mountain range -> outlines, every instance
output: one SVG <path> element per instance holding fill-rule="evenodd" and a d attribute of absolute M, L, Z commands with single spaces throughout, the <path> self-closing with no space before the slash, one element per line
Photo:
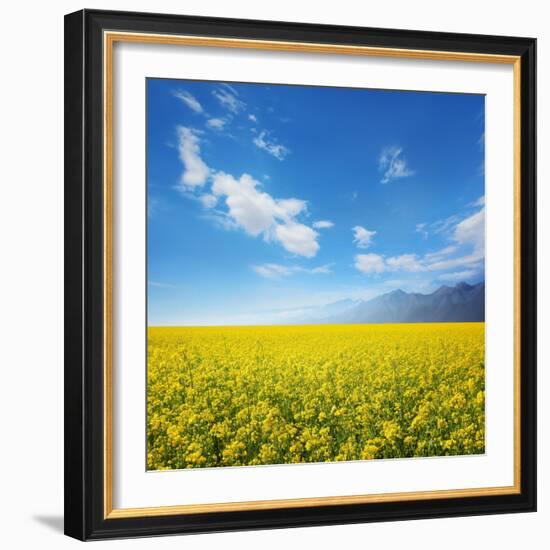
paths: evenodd
<path fill-rule="evenodd" d="M 345 300 L 323 306 L 315 312 L 311 312 L 308 319 L 299 321 L 308 323 L 337 324 L 398 323 L 461 322 L 483 322 L 485 318 L 485 282 L 472 285 L 462 282 L 452 286 L 443 285 L 431 294 L 409 293 L 399 290 L 383 294 L 367 301 L 357 300 Z"/>

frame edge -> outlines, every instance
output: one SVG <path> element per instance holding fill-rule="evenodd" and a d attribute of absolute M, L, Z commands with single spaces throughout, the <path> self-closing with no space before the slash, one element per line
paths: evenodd
<path fill-rule="evenodd" d="M 84 355 L 84 330 L 83 283 L 85 274 L 83 236 L 84 211 L 83 174 L 85 164 L 84 149 L 84 111 L 86 102 L 84 80 L 84 10 L 66 15 L 64 19 L 64 210 L 65 237 L 64 242 L 64 272 L 65 280 L 64 303 L 64 432 L 64 534 L 80 540 L 85 540 L 86 522 L 86 493 L 84 484 L 85 468 L 84 381 L 85 370 Z"/>

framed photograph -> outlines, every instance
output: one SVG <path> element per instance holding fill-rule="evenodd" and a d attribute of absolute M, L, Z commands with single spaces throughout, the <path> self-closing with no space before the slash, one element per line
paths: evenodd
<path fill-rule="evenodd" d="M 66 246 L 65 445 L 65 533 L 81 540 L 531 511 L 536 509 L 536 441 L 535 39 L 86 10 L 65 16 L 65 210 Z"/>

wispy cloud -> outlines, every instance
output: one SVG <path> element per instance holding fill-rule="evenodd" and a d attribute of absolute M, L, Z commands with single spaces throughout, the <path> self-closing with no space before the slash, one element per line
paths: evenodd
<path fill-rule="evenodd" d="M 476 207 L 485 206 L 485 197 L 483 194 L 482 196 L 472 203 L 472 206 Z"/>
<path fill-rule="evenodd" d="M 222 107 L 234 114 L 237 114 L 246 108 L 246 103 L 239 99 L 237 91 L 231 86 L 227 84 L 223 84 L 213 90 L 212 93 Z"/>
<path fill-rule="evenodd" d="M 415 231 L 421 234 L 425 238 L 431 235 L 440 235 L 449 238 L 451 238 L 457 224 L 465 217 L 458 214 L 454 214 L 452 215 L 435 221 L 431 223 L 420 223 L 416 225 Z M 470 207 L 479 208 L 484 206 L 485 202 L 485 197 L 481 196 L 473 202 L 468 205 Z"/>
<path fill-rule="evenodd" d="M 476 266 L 477 269 L 482 269 L 485 256 L 485 208 L 483 207 L 477 212 L 459 222 L 455 227 L 450 238 L 457 245 L 447 248 L 443 258 L 431 258 L 428 262 L 428 269 L 432 271 Z M 458 256 L 448 257 L 453 255 L 458 254 Z"/>
<path fill-rule="evenodd" d="M 321 274 L 328 274 L 332 273 L 331 266 L 332 265 L 328 264 L 312 268 L 307 268 L 299 266 L 293 266 L 295 265 L 288 266 L 272 263 L 265 263 L 267 264 L 255 265 L 251 268 L 259 275 L 265 278 L 273 279 L 277 279 L 300 273 L 312 275 Z"/>
<path fill-rule="evenodd" d="M 315 221 L 312 225 L 313 228 L 318 229 L 326 229 L 334 227 L 335 224 L 331 221 L 327 220 L 318 220 L 320 221 Z"/>
<path fill-rule="evenodd" d="M 229 122 L 230 121 L 226 118 L 211 118 L 207 120 L 206 124 L 209 128 L 221 131 L 225 128 L 225 127 Z"/>
<path fill-rule="evenodd" d="M 277 143 L 277 142 L 270 138 L 269 132 L 263 129 L 258 136 L 253 139 L 253 143 L 259 148 L 267 152 L 279 160 L 283 160 L 291 152 L 288 148 L 283 145 Z"/>
<path fill-rule="evenodd" d="M 258 121 L 257 117 L 253 114 L 249 114 L 248 117 L 249 120 L 253 122 L 257 123 Z"/>
<path fill-rule="evenodd" d="M 205 183 L 210 173 L 209 168 L 200 156 L 200 139 L 197 131 L 180 125 L 177 129 L 179 157 L 184 166 L 184 170 L 181 179 L 182 186 L 187 189 L 192 189 L 196 187 L 202 187 Z"/>
<path fill-rule="evenodd" d="M 429 235 L 429 233 L 426 227 L 428 225 L 425 223 L 417 223 L 415 229 L 416 232 L 421 234 L 424 239 L 426 239 Z"/>
<path fill-rule="evenodd" d="M 181 100 L 184 104 L 197 114 L 203 115 L 206 120 L 205 125 L 206 129 L 222 132 L 228 128 L 235 114 L 245 108 L 245 103 L 238 99 L 236 90 L 230 85 L 223 83 L 212 91 L 213 95 L 217 98 L 221 105 L 229 112 L 224 116 L 213 116 L 209 115 L 196 97 L 186 90 L 179 89 L 172 92 L 174 96 Z M 226 133 L 225 135 L 232 137 L 231 134 Z"/>
<path fill-rule="evenodd" d="M 328 274 L 332 273 L 332 264 L 326 264 L 321 266 L 319 266 L 308 270 L 306 271 L 312 274 Z"/>
<path fill-rule="evenodd" d="M 175 285 L 172 285 L 172 284 L 155 281 L 148 281 L 148 285 L 152 287 L 163 288 L 175 288 Z"/>
<path fill-rule="evenodd" d="M 479 270 L 466 270 L 462 271 L 442 274 L 437 277 L 438 280 L 453 282 L 457 282 L 466 281 L 470 279 L 479 275 Z"/>
<path fill-rule="evenodd" d="M 151 218 L 157 213 L 160 202 L 158 198 L 154 197 L 148 197 L 147 202 L 147 214 L 148 218 Z"/>
<path fill-rule="evenodd" d="M 391 257 L 375 254 L 355 255 L 355 268 L 364 273 L 403 272 L 435 272 L 459 269 L 464 278 L 473 276 L 473 273 L 482 273 L 485 255 L 485 210 L 483 206 L 479 211 L 454 223 L 449 229 L 449 239 L 452 243 L 442 249 L 419 256 L 413 253 L 407 253 Z M 449 274 L 449 281 L 453 275 Z"/>
<path fill-rule="evenodd" d="M 402 152 L 402 148 L 398 147 L 388 147 L 383 149 L 379 159 L 379 169 L 383 174 L 381 181 L 381 183 L 385 184 L 399 178 L 409 177 L 416 173 L 408 167 L 405 159 L 401 157 Z"/>
<path fill-rule="evenodd" d="M 202 215 L 202 218 L 209 221 L 219 228 L 228 231 L 236 231 L 240 229 L 239 225 L 230 217 L 228 213 L 220 208 L 211 208 L 205 207 L 206 213 Z"/>
<path fill-rule="evenodd" d="M 485 131 L 483 131 L 480 136 L 477 143 L 478 143 L 478 146 L 482 149 L 484 149 L 485 145 Z"/>
<path fill-rule="evenodd" d="M 215 195 L 208 193 L 207 193 L 200 195 L 198 198 L 201 203 L 205 208 L 210 209 L 215 207 L 217 203 L 218 199 Z"/>
<path fill-rule="evenodd" d="M 273 279 L 285 277 L 291 274 L 291 270 L 286 266 L 281 265 L 277 264 L 269 263 L 268 264 L 258 265 L 252 266 L 252 269 L 259 275 L 266 278 Z"/>
<path fill-rule="evenodd" d="M 438 220 L 430 225 L 430 230 L 435 234 L 447 234 L 454 229 L 456 225 L 461 219 L 459 215 L 454 214 L 446 218 Z"/>
<path fill-rule="evenodd" d="M 237 97 L 239 94 L 235 88 L 230 84 L 226 82 L 222 83 L 219 85 L 228 90 Z"/>
<path fill-rule="evenodd" d="M 426 253 L 424 256 L 425 260 L 429 262 L 435 262 L 450 255 L 455 253 L 458 249 L 458 247 L 454 245 L 451 245 L 439 250 L 434 252 Z"/>
<path fill-rule="evenodd" d="M 377 232 L 369 230 L 361 226 L 356 226 L 352 228 L 354 235 L 353 241 L 358 248 L 368 248 Z"/>
<path fill-rule="evenodd" d="M 184 90 L 174 90 L 173 95 L 184 103 L 188 107 L 196 113 L 203 114 L 204 110 L 202 106 L 198 100 L 190 93 Z"/>

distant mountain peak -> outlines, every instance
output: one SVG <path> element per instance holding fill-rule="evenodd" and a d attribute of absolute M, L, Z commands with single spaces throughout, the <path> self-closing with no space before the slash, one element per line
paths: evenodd
<path fill-rule="evenodd" d="M 484 282 L 471 285 L 465 282 L 460 282 L 453 286 L 443 285 L 430 294 L 408 293 L 401 289 L 397 289 L 378 296 L 368 301 L 363 301 L 344 312 L 323 321 L 334 323 L 398 323 L 431 322 L 483 322 L 485 315 L 485 286 Z"/>
<path fill-rule="evenodd" d="M 461 282 L 456 284 L 455 288 L 462 290 L 469 290 L 474 287 L 473 286 L 465 282 Z"/>
<path fill-rule="evenodd" d="M 447 285 L 441 285 L 440 287 L 435 290 L 432 294 L 439 294 L 446 293 L 452 291 L 454 287 L 451 287 Z"/>
<path fill-rule="evenodd" d="M 393 295 L 403 295 L 407 293 L 401 289 L 397 289 L 388 293 L 388 294 Z"/>

